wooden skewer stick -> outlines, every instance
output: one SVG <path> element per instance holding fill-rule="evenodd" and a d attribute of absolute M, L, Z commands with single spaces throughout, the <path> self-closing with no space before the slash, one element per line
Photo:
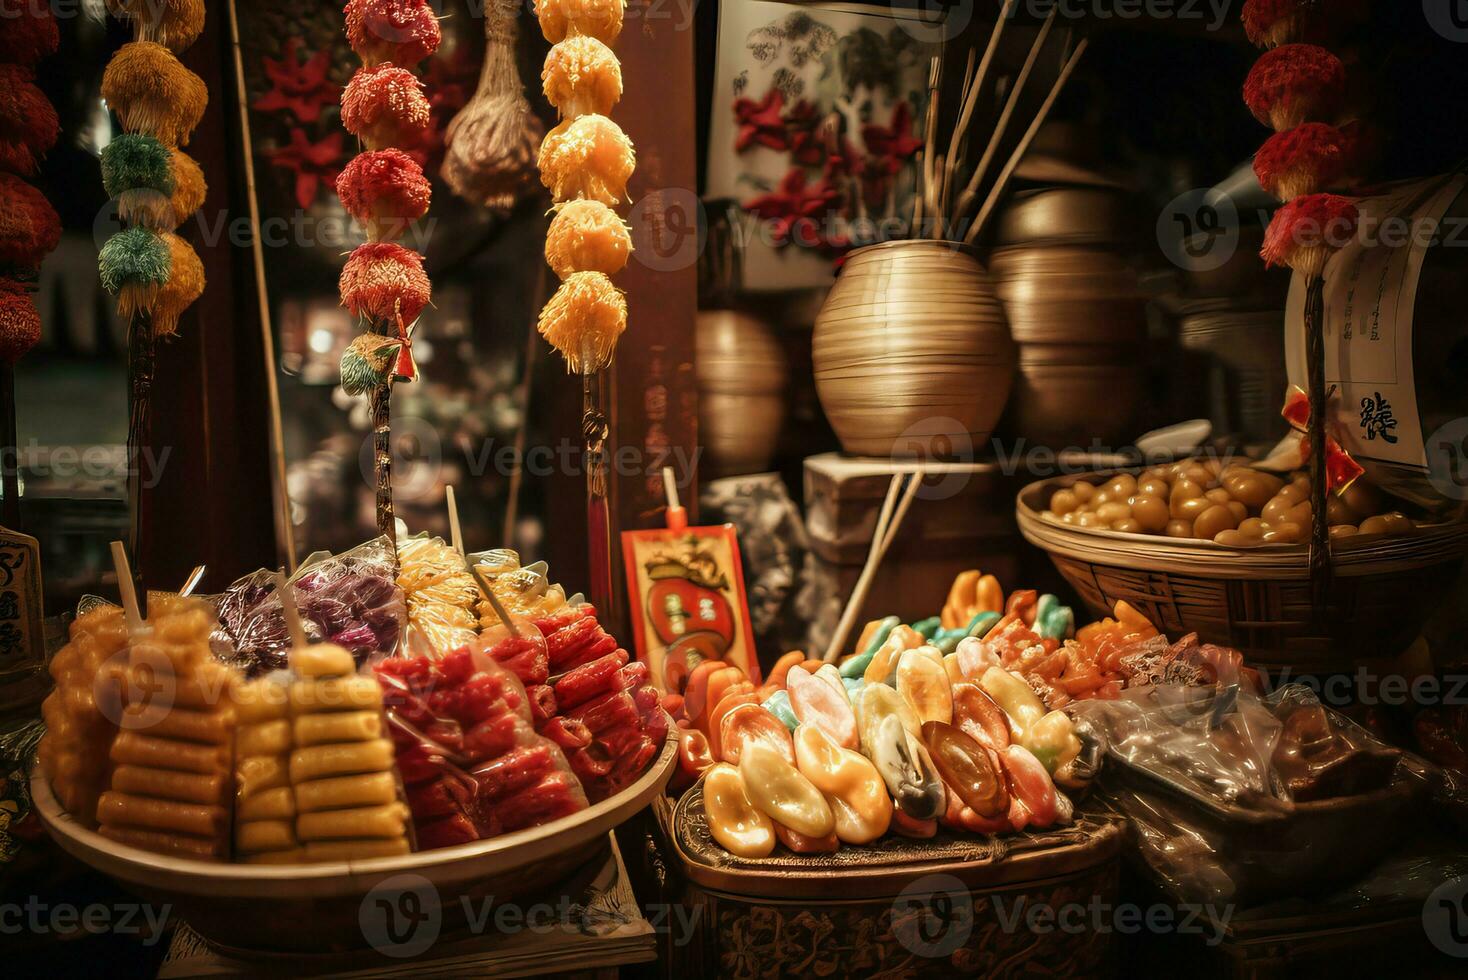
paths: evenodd
<path fill-rule="evenodd" d="M 975 221 L 965 236 L 965 244 L 974 244 L 998 202 L 1003 195 L 1012 176 L 1048 116 L 1065 85 L 1077 66 L 1088 44 L 1088 39 L 1082 39 L 1063 68 L 1045 101 L 997 179 Z"/>
<path fill-rule="evenodd" d="M 967 214 L 977 198 L 980 186 L 1000 147 L 1039 56 L 1047 41 L 1056 19 L 1059 7 L 1055 6 L 1041 28 L 1013 85 L 992 133 L 987 146 L 955 208 L 955 216 Z"/>
<path fill-rule="evenodd" d="M 455 488 L 450 484 L 446 489 L 446 498 L 452 547 L 461 555 L 468 556 L 465 548 L 460 519 L 457 506 Z"/>
<path fill-rule="evenodd" d="M 670 512 L 680 509 L 681 505 L 679 493 L 673 468 L 666 465 L 662 470 L 662 476 L 664 487 L 667 507 Z"/>
<path fill-rule="evenodd" d="M 279 570 L 275 573 L 274 578 L 288 632 L 291 639 L 292 653 L 309 645 L 309 640 L 288 582 L 284 572 Z"/>
<path fill-rule="evenodd" d="M 920 192 L 922 199 L 922 212 L 928 214 L 935 213 L 933 186 L 935 176 L 934 165 L 939 107 L 941 91 L 942 60 L 940 54 L 931 57 L 928 82 L 928 102 L 925 115 L 925 127 L 922 169 L 923 185 Z M 922 221 L 922 214 L 918 214 L 918 221 Z"/>
<path fill-rule="evenodd" d="M 206 572 L 206 565 L 199 565 L 194 568 L 186 580 L 179 592 L 180 597 L 186 598 L 191 596 L 203 578 Z"/>
<path fill-rule="evenodd" d="M 118 577 L 119 589 L 128 630 L 130 634 L 138 635 L 147 627 L 140 611 L 135 583 L 124 543 L 120 541 L 112 541 L 111 552 L 116 573 Z"/>
<path fill-rule="evenodd" d="M 897 532 L 925 479 L 926 471 L 920 467 L 911 477 L 894 512 L 892 505 L 904 477 L 902 473 L 894 477 L 880 515 L 868 559 L 847 603 L 823 658 L 828 663 L 835 662 L 848 639 L 855 624 L 855 620 L 865 602 L 885 555 L 895 541 Z"/>
<path fill-rule="evenodd" d="M 966 139 L 971 121 L 1008 21 L 1018 0 L 1007 0 L 997 19 L 989 41 L 976 72 L 967 86 L 958 120 L 950 139 L 950 147 L 947 159 L 947 170 L 942 208 L 945 215 L 951 215 L 952 192 L 958 163 L 964 154 L 960 153 L 960 144 Z M 970 50 L 971 62 L 974 51 Z"/>

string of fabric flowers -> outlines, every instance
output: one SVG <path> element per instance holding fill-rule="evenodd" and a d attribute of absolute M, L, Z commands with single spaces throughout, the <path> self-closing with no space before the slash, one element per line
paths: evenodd
<path fill-rule="evenodd" d="M 341 171 L 336 190 L 347 212 L 365 228 L 367 240 L 349 255 L 339 279 L 341 302 L 358 321 L 363 332 L 350 343 L 341 360 L 341 385 L 348 394 L 371 396 L 378 532 L 396 540 L 391 479 L 390 400 L 394 381 L 412 381 L 417 375 L 411 352 L 411 337 L 421 312 L 431 304 L 431 286 L 422 255 L 397 241 L 412 223 L 424 217 L 431 203 L 432 188 L 417 160 L 402 148 L 420 146 L 432 122 L 432 110 L 413 68 L 434 53 L 442 42 L 439 22 L 427 0 L 347 0 L 344 11 L 347 39 L 363 64 L 341 93 L 341 123 L 365 148 Z"/>
<path fill-rule="evenodd" d="M 42 261 L 59 243 L 61 227 L 57 213 L 42 193 L 24 179 L 35 176 L 40 161 L 59 138 L 59 122 L 57 112 L 34 82 L 33 66 L 57 50 L 59 34 L 50 6 L 21 0 L 0 0 L 0 21 L 5 25 L 0 34 L 0 360 L 11 367 L 40 341 L 42 323 L 31 294 Z"/>
<path fill-rule="evenodd" d="M 1304 316 L 1308 392 L 1289 395 L 1283 414 L 1297 430 L 1305 431 L 1312 486 L 1311 578 L 1322 601 L 1331 577 L 1327 492 L 1346 487 L 1362 470 L 1329 434 L 1324 347 L 1324 274 L 1328 258 L 1354 237 L 1360 215 L 1352 199 L 1326 192 L 1345 180 L 1357 161 L 1362 141 L 1358 124 L 1336 127 L 1345 104 L 1346 72 L 1339 56 L 1311 41 L 1328 37 L 1360 12 L 1353 3 L 1328 8 L 1317 0 L 1246 0 L 1241 16 L 1250 41 L 1267 50 L 1253 66 L 1244 86 L 1244 100 L 1256 119 L 1276 130 L 1254 158 L 1260 186 L 1283 202 L 1267 229 L 1261 255 L 1268 266 L 1288 266 L 1304 278 L 1306 289 Z"/>

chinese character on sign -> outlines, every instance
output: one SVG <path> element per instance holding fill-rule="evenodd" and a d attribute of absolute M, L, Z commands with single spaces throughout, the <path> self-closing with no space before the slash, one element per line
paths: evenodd
<path fill-rule="evenodd" d="M 1380 392 L 1376 392 L 1374 398 L 1369 396 L 1361 399 L 1360 426 L 1366 439 L 1373 440 L 1379 436 L 1386 442 L 1394 444 L 1399 440 L 1391 431 L 1397 427 L 1397 421 L 1394 417 L 1391 405 Z"/>

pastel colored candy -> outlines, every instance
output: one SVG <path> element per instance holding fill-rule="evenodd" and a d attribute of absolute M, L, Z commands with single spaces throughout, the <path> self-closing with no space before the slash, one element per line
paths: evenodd
<path fill-rule="evenodd" d="M 963 803 L 981 817 L 993 818 L 1008 812 L 1009 802 L 1004 776 L 996 758 L 992 757 L 989 750 L 954 726 L 938 722 L 928 722 L 923 727 L 924 742 L 947 788 L 962 799 Z"/>
<path fill-rule="evenodd" d="M 910 703 L 921 722 L 936 721 L 947 723 L 952 720 L 952 702 L 948 675 L 941 656 L 934 647 L 925 647 L 903 653 L 897 667 L 897 690 Z"/>
<path fill-rule="evenodd" d="M 990 666 L 1001 666 L 1001 662 L 995 650 L 979 638 L 965 637 L 957 646 L 955 652 L 961 672 L 964 678 L 977 681 Z"/>
<path fill-rule="evenodd" d="M 823 664 L 812 676 L 828 683 L 843 697 L 847 697 L 847 690 L 843 679 L 834 664 Z"/>
<path fill-rule="evenodd" d="M 941 628 L 941 617 L 935 616 L 912 624 L 913 630 L 923 636 L 926 640 L 930 640 L 938 633 Z"/>
<path fill-rule="evenodd" d="M 705 813 L 711 835 L 721 846 L 734 855 L 747 858 L 767 857 L 773 850 L 776 842 L 773 822 L 751 802 L 746 792 L 740 770 L 730 765 L 721 763 L 711 766 L 704 777 L 703 798 Z"/>
<path fill-rule="evenodd" d="M 997 751 L 1007 748 L 1011 741 L 1009 722 L 1002 709 L 976 684 L 966 682 L 952 686 L 953 708 L 953 724 L 981 744 Z"/>
<path fill-rule="evenodd" d="M 793 711 L 802 725 L 809 724 L 820 727 L 844 747 L 857 748 L 860 744 L 853 710 L 838 677 L 834 685 L 827 679 L 813 676 L 800 667 L 791 669 L 787 679 L 787 689 Z"/>
<path fill-rule="evenodd" d="M 1062 711 L 1050 711 L 1026 730 L 1022 743 L 1045 767 L 1051 774 L 1077 757 L 1083 747 L 1075 733 L 1073 720 Z"/>
<path fill-rule="evenodd" d="M 761 705 L 785 725 L 788 730 L 793 731 L 798 726 L 799 722 L 790 703 L 788 692 L 784 690 L 779 690 L 770 695 Z"/>
<path fill-rule="evenodd" d="M 980 678 L 979 685 L 1007 715 L 1012 733 L 1016 739 L 1022 741 L 1024 733 L 1047 713 L 1044 705 L 1025 681 L 1001 667 L 990 667 Z"/>
<path fill-rule="evenodd" d="M 775 750 L 789 763 L 794 764 L 796 757 L 789 729 L 763 706 L 751 703 L 744 703 L 736 706 L 722 718 L 720 735 L 721 761 L 737 765 L 748 746 L 757 743 L 763 744 Z"/>
<path fill-rule="evenodd" d="M 707 737 L 712 755 L 717 759 L 725 758 L 721 746 L 721 727 L 723 719 L 737 706 L 743 704 L 758 704 L 758 699 L 752 691 L 736 691 L 730 690 L 718 703 L 710 713 Z"/>
<path fill-rule="evenodd" d="M 864 686 L 858 699 L 855 703 L 855 710 L 859 723 L 858 729 L 862 750 L 870 757 L 872 753 L 866 749 L 882 719 L 889 715 L 897 716 L 902 727 L 915 737 L 920 737 L 921 723 L 910 703 L 893 688 L 881 683 L 875 684 L 868 683 Z"/>
<path fill-rule="evenodd" d="M 1020 745 L 1010 745 L 1000 757 L 1014 798 L 1021 803 L 1026 817 L 1025 824 L 1040 827 L 1049 827 L 1057 821 L 1059 814 L 1059 804 L 1056 790 L 1049 774 L 1043 765 L 1031 752 Z M 1023 829 L 1023 825 L 1018 825 L 1015 830 Z"/>
<path fill-rule="evenodd" d="M 928 839 L 934 837 L 937 831 L 937 821 L 934 819 L 918 820 L 900 810 L 894 812 L 891 830 L 901 836 L 916 839 Z"/>
<path fill-rule="evenodd" d="M 823 837 L 809 837 L 791 830 L 778 823 L 774 824 L 777 840 L 793 852 L 798 854 L 833 853 L 839 849 L 840 843 L 837 835 L 834 830 Z"/>
<path fill-rule="evenodd" d="M 859 753 L 842 747 L 815 726 L 801 726 L 796 733 L 795 746 L 798 769 L 824 796 L 834 815 L 837 837 L 845 843 L 863 844 L 879 838 L 886 833 L 892 817 L 893 805 L 882 777 L 870 761 Z"/>
<path fill-rule="evenodd" d="M 822 839 L 835 830 L 834 816 L 820 791 L 774 748 L 759 742 L 753 742 L 743 747 L 739 769 L 749 801 L 772 820 L 804 836 Z"/>
<path fill-rule="evenodd" d="M 876 728 L 869 757 L 880 774 L 898 808 L 917 821 L 934 819 L 942 813 L 945 805 L 945 791 L 941 780 L 926 750 L 920 742 L 906 731 L 895 713 L 883 718 Z"/>

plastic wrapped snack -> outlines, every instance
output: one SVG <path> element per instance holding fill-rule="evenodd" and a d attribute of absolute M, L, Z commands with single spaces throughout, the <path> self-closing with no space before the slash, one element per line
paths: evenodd
<path fill-rule="evenodd" d="M 239 679 L 236 671 L 213 660 L 209 638 L 215 620 L 208 604 L 196 599 L 155 598 L 145 632 L 132 638 L 123 680 L 119 731 L 110 748 L 110 786 L 98 799 L 97 816 L 101 834 L 121 843 L 154 851 L 201 859 L 226 859 L 229 853 L 230 793 L 236 716 L 233 689 Z"/>
<path fill-rule="evenodd" d="M 629 661 L 626 650 L 618 649 L 566 672 L 551 685 L 555 711 L 539 726 L 542 732 L 563 732 L 569 724 L 578 733 L 584 730 L 587 743 L 568 749 L 568 761 L 594 802 L 607 798 L 634 782 L 661 751 L 671 722 L 655 689 L 649 686 L 647 664 Z"/>
<path fill-rule="evenodd" d="M 477 638 L 480 625 L 478 609 L 482 596 L 461 555 L 439 537 L 417 536 L 401 542 L 399 548 L 399 573 L 397 581 L 405 596 L 408 619 L 408 650 L 441 655 L 471 643 Z"/>
<path fill-rule="evenodd" d="M 382 661 L 375 669 L 387 709 L 388 721 L 421 849 L 460 844 L 546 823 L 586 808 L 588 799 L 558 743 L 535 732 L 527 691 L 513 674 L 471 648 L 461 648 L 441 658 L 395 658 Z"/>
<path fill-rule="evenodd" d="M 391 856 L 409 853 L 408 808 L 399 798 L 392 741 L 388 737 L 381 692 L 371 678 L 357 675 L 353 653 L 335 644 L 320 644 L 293 651 L 290 658 L 297 678 L 291 685 L 289 730 L 284 743 L 289 749 L 288 777 L 294 794 L 294 838 L 300 842 L 300 859 L 308 862 Z M 250 843 L 260 850 L 286 850 L 293 846 L 290 821 L 284 819 L 256 826 L 259 837 Z M 262 753 L 279 752 L 281 743 L 270 738 L 259 746 Z"/>
<path fill-rule="evenodd" d="M 116 734 L 120 708 L 122 670 L 128 638 L 122 610 L 116 606 L 100 605 L 81 615 L 71 624 L 68 643 L 53 657 L 49 670 L 56 685 L 41 707 L 47 729 L 38 749 L 39 761 L 59 802 L 81 823 L 94 828 L 97 801 L 107 783 L 108 752 Z"/>
<path fill-rule="evenodd" d="M 536 621 L 563 610 L 570 602 L 564 589 L 548 580 L 548 567 L 543 561 L 522 567 L 517 553 L 509 550 L 498 550 L 471 555 L 471 560 L 509 613 Z M 486 600 L 479 603 L 481 628 L 487 630 L 499 624 L 499 618 L 492 605 Z"/>
<path fill-rule="evenodd" d="M 377 538 L 341 555 L 312 555 L 289 583 L 310 643 L 332 643 L 349 650 L 360 666 L 370 655 L 395 651 L 408 617 L 402 590 L 396 583 L 395 555 L 387 538 Z M 214 642 L 220 658 L 237 665 L 251 677 L 286 667 L 291 643 L 280 601 L 273 587 L 265 588 L 263 574 L 257 572 L 232 585 L 218 600 L 220 627 Z"/>

